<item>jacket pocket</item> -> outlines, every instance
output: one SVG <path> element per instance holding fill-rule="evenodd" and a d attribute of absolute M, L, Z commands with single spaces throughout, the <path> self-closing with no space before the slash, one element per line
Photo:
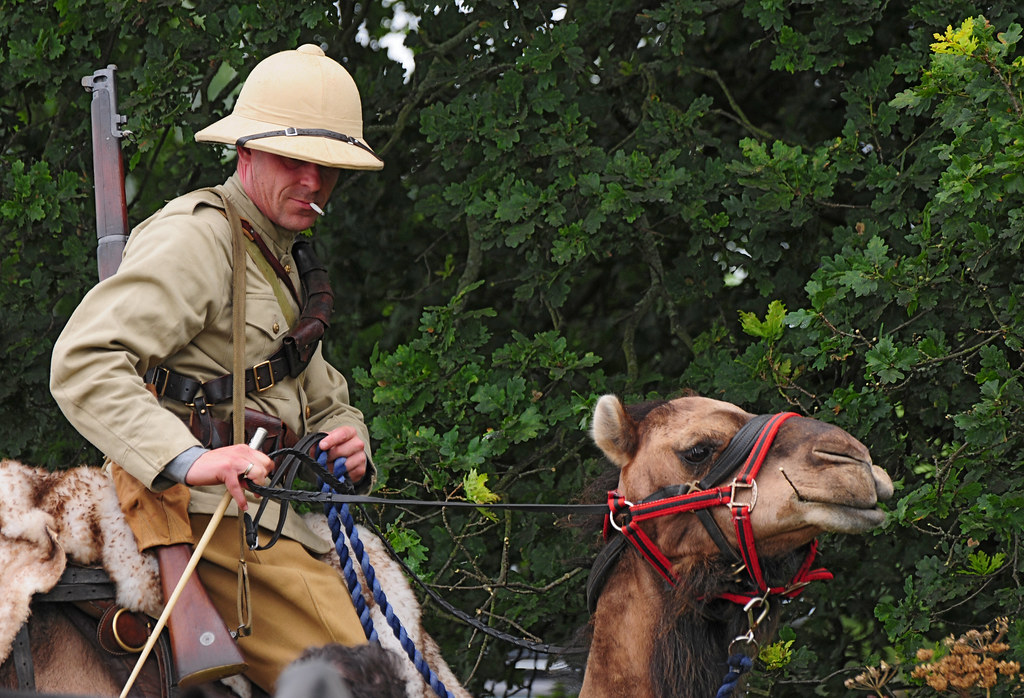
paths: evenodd
<path fill-rule="evenodd" d="M 246 343 L 245 352 L 247 359 L 247 364 L 251 366 L 267 359 L 280 347 L 283 338 L 289 329 L 277 300 L 274 296 L 247 296 L 245 312 L 246 320 Z"/>

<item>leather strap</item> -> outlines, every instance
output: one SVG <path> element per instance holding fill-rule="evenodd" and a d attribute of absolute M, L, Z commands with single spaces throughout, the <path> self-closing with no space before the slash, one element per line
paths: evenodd
<path fill-rule="evenodd" d="M 244 383 L 245 361 L 245 326 L 246 272 L 244 238 L 241 222 L 227 196 L 221 193 L 225 209 L 232 231 L 232 339 L 233 361 L 232 368 L 233 434 L 232 442 L 236 444 L 244 443 L 244 411 L 245 389 Z"/>
<path fill-rule="evenodd" d="M 201 394 L 206 404 L 218 404 L 232 400 L 234 392 L 233 372 L 203 383 L 159 365 L 146 373 L 145 380 L 154 386 L 157 397 L 167 397 L 190 405 L 196 403 L 197 397 Z M 242 371 L 243 394 L 267 390 L 288 377 L 297 377 L 305 367 L 298 365 L 298 360 L 288 348 L 283 346 L 266 360 Z"/>
<path fill-rule="evenodd" d="M 15 636 L 10 657 L 14 663 L 19 691 L 35 691 L 34 674 L 34 666 L 31 651 L 29 629 L 29 625 L 26 621 Z"/>
<path fill-rule="evenodd" d="M 268 487 L 282 487 L 290 490 L 302 464 L 302 457 L 297 454 L 309 455 L 318 442 L 325 436 L 322 432 L 303 436 L 274 469 Z M 279 506 L 278 522 L 270 538 L 266 544 L 260 545 L 258 539 L 258 525 L 269 501 L 269 497 L 262 497 L 254 518 L 247 513 L 242 516 L 245 523 L 248 548 L 257 551 L 265 550 L 273 546 L 281 536 L 290 507 L 286 505 Z"/>
<path fill-rule="evenodd" d="M 298 306 L 301 308 L 302 304 L 298 293 L 289 275 L 282 265 L 276 255 L 271 251 L 262 238 L 253 228 L 250 222 L 245 219 L 240 219 L 241 225 L 246 236 L 259 250 L 261 254 L 279 279 L 283 282 Z"/>
<path fill-rule="evenodd" d="M 768 414 L 756 416 L 744 425 L 733 437 L 711 469 L 698 485 L 698 489 L 705 490 L 718 485 L 734 472 L 749 455 L 763 428 L 774 415 Z"/>
<path fill-rule="evenodd" d="M 355 138 L 339 132 L 325 129 L 287 127 L 282 130 L 275 130 L 253 134 L 241 137 L 236 140 L 236 147 L 242 147 L 251 140 L 273 137 L 279 137 L 310 136 L 327 138 L 340 141 L 363 149 L 377 159 L 384 162 L 373 150 Z"/>
<path fill-rule="evenodd" d="M 96 638 L 101 648 L 111 654 L 118 655 L 138 653 L 143 649 L 148 639 L 152 626 L 149 617 L 144 614 L 129 611 L 108 599 L 96 599 L 77 603 L 78 608 L 97 620 Z"/>
<path fill-rule="evenodd" d="M 172 660 L 166 634 L 162 633 L 158 638 L 150 657 L 144 666 L 128 695 L 140 698 L 169 698 L 172 694 Z M 63 605 L 62 612 L 64 617 L 85 637 L 97 642 L 95 622 L 89 615 L 74 605 Z M 130 675 L 130 671 L 136 662 L 137 656 L 129 655 L 108 654 L 107 666 L 118 683 L 123 685 Z"/>
<path fill-rule="evenodd" d="M 245 238 L 240 218 L 236 215 L 227 196 L 223 196 L 225 211 L 232 228 L 232 269 L 233 273 L 232 292 L 232 340 L 233 356 L 232 373 L 228 376 L 231 380 L 232 420 L 232 444 L 245 444 L 244 412 L 245 408 L 245 304 L 246 288 Z M 236 606 L 238 623 L 236 632 L 239 637 L 245 637 L 251 634 L 252 620 L 249 591 L 249 580 L 245 557 L 245 529 L 240 516 L 238 521 L 239 553 L 237 572 L 237 585 Z"/>

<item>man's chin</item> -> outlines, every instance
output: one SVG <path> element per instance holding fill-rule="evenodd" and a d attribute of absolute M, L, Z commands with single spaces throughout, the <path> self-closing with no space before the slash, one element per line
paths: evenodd
<path fill-rule="evenodd" d="M 298 213 L 282 216 L 281 219 L 274 222 L 280 227 L 293 232 L 299 232 L 308 229 L 314 225 L 319 216 L 310 210 L 309 214 L 302 213 Z"/>

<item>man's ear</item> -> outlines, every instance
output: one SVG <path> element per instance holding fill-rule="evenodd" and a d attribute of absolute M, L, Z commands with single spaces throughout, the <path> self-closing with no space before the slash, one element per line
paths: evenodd
<path fill-rule="evenodd" d="M 252 165 L 252 151 L 245 146 L 238 146 L 236 149 L 237 158 L 236 163 L 236 171 L 243 185 L 243 189 L 245 189 L 250 177 Z"/>

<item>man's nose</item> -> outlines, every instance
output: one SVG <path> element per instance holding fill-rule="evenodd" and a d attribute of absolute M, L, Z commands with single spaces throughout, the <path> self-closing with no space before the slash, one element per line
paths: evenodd
<path fill-rule="evenodd" d="M 311 191 L 319 191 L 323 183 L 323 178 L 320 166 L 316 164 L 307 162 L 302 165 L 300 169 L 300 182 Z"/>

